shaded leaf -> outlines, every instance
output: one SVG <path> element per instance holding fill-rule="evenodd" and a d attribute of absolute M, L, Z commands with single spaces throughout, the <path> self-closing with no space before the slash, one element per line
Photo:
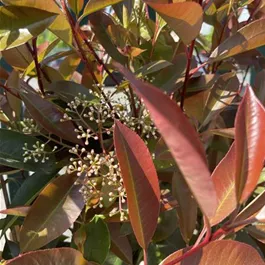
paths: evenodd
<path fill-rule="evenodd" d="M 76 173 L 71 174 L 62 175 L 46 186 L 33 204 L 25 220 L 20 233 L 20 243 L 21 251 L 24 252 L 37 249 L 45 245 L 62 234 L 64 232 L 73 224 L 81 212 L 84 205 L 82 194 L 79 192 L 80 186 L 74 184 L 77 179 Z"/>
<path fill-rule="evenodd" d="M 152 85 L 136 79 L 136 77 L 124 67 L 116 63 L 114 64 L 119 70 L 130 82 L 132 87 L 139 97 L 143 99 L 146 106 L 150 112 L 152 119 L 162 135 L 182 173 L 186 182 L 202 210 L 209 218 L 214 215 L 217 205 L 217 199 L 215 189 L 212 181 L 210 178 L 210 173 L 207 164 L 204 149 L 197 134 L 186 117 L 176 103 L 173 102 L 170 98 L 157 88 Z"/>
<path fill-rule="evenodd" d="M 28 253 L 20 255 L 19 257 L 13 259 L 6 262 L 6 265 L 93 265 L 93 264 L 85 260 L 80 252 L 71 248 L 56 248 L 54 249 L 42 250 Z"/>
<path fill-rule="evenodd" d="M 236 186 L 237 198 L 240 203 L 244 202 L 251 194 L 255 188 L 258 182 L 261 170 L 262 171 L 265 154 L 265 143 L 264 139 L 265 131 L 265 111 L 263 107 L 256 97 L 251 87 L 247 87 L 246 91 L 237 113 L 235 123 L 235 137 L 236 159 Z"/>
<path fill-rule="evenodd" d="M 259 223 L 255 225 L 252 225 L 246 228 L 246 231 L 253 237 L 264 244 L 265 244 L 265 224 L 263 223 Z"/>
<path fill-rule="evenodd" d="M 179 224 L 180 231 L 185 242 L 188 244 L 193 234 L 195 227 L 196 229 L 197 217 L 197 204 L 194 198 L 191 193 L 189 188 L 184 179 L 181 173 L 177 170 L 174 174 L 172 180 L 172 195 L 177 199 L 179 206 L 178 208 L 177 206 L 177 213 Z"/>
<path fill-rule="evenodd" d="M 66 81 L 62 80 L 62 81 L 53 82 L 49 85 L 48 89 L 56 93 L 62 100 L 66 102 L 70 102 L 74 100 L 78 95 L 78 94 L 85 95 L 89 101 L 95 99 L 95 96 L 89 92 L 89 89 L 84 86 L 71 81 Z"/>
<path fill-rule="evenodd" d="M 220 114 L 223 109 L 231 104 L 234 99 L 238 94 L 239 82 L 237 77 L 235 73 L 231 72 L 233 73 L 227 73 L 219 77 L 218 79 L 211 90 L 208 96 L 205 107 L 203 112 L 204 120 L 203 124 L 205 125 L 211 121 L 215 117 L 219 114 Z"/>
<path fill-rule="evenodd" d="M 265 19 L 260 19 L 254 21 L 239 29 L 237 33 L 228 38 L 215 49 L 212 53 L 210 57 L 208 62 L 212 62 L 221 60 L 235 55 L 264 45 L 265 43 L 264 35 L 265 31 Z"/>
<path fill-rule="evenodd" d="M 142 76 L 154 73 L 159 71 L 167 67 L 172 65 L 173 64 L 165 60 L 160 60 L 158 61 L 152 62 L 144 66 L 137 70 L 137 73 L 141 73 Z"/>
<path fill-rule="evenodd" d="M 111 238 L 111 246 L 110 250 L 117 256 L 122 260 L 128 264 L 133 264 L 132 257 L 132 249 L 127 237 L 121 234 L 120 231 L 121 227 L 119 223 L 109 223 L 108 226 Z"/>
<path fill-rule="evenodd" d="M 124 125 L 123 125 L 118 121 L 115 122 L 114 137 L 114 142 L 118 160 L 120 165 L 122 176 L 127 194 L 127 198 L 130 220 L 136 237 L 139 244 L 142 248 L 146 249 L 155 231 L 159 214 L 160 202 L 160 192 L 157 174 L 150 154 L 142 139 L 134 132 Z"/>
<path fill-rule="evenodd" d="M 235 137 L 235 128 L 225 128 L 223 129 L 214 129 L 210 130 L 211 133 L 215 135 L 219 135 L 220 136 L 229 138 L 234 139 Z"/>
<path fill-rule="evenodd" d="M 180 2 L 167 4 L 163 3 L 159 3 L 151 1 L 147 1 L 143 1 L 155 10 L 159 13 L 159 14 L 169 25 L 177 34 L 180 38 L 185 44 L 189 44 L 193 40 L 196 38 L 200 31 L 203 19 L 203 11 L 200 5 L 194 2 Z"/>
<path fill-rule="evenodd" d="M 82 242 L 80 242 L 82 246 L 81 248 L 83 254 L 86 259 L 90 261 L 94 261 L 100 264 L 104 263 L 105 260 L 109 252 L 110 246 L 110 237 L 108 228 L 104 221 L 98 216 L 95 216 L 89 223 L 82 226 L 77 232 L 82 234 Z"/>
<path fill-rule="evenodd" d="M 207 245 L 182 261 L 174 264 L 175 265 L 221 265 L 219 264 L 226 265 L 264 265 L 264 262 L 257 251 L 249 245 L 242 243 L 230 240 L 222 240 L 218 241 L 212 242 Z M 183 249 L 172 254 L 163 261 L 160 265 L 173 264 L 169 262 L 174 260 L 184 254 Z"/>
<path fill-rule="evenodd" d="M 91 15 L 90 15 L 89 19 L 92 29 L 95 34 L 96 37 L 100 43 L 106 51 L 107 54 L 116 61 L 117 61 L 125 65 L 127 61 L 127 57 L 126 57 L 119 52 L 109 35 L 107 33 L 107 28 L 110 24 L 114 23 L 111 18 L 107 14 L 103 13 L 96 13 Z"/>
<path fill-rule="evenodd" d="M 6 6 L 4 7 L 0 7 L 0 15 L 1 19 L 0 28 L 0 51 L 8 49 L 13 48 L 22 44 L 37 36 L 49 26 L 53 22 L 57 15 L 46 11 L 42 11 L 34 8 L 28 7 Z"/>
<path fill-rule="evenodd" d="M 67 121 L 61 122 L 61 119 L 63 119 L 63 112 L 58 109 L 56 105 L 40 97 L 39 95 L 31 93 L 20 93 L 21 97 L 24 102 L 27 109 L 31 115 L 34 120 L 50 133 L 54 134 L 64 139 L 72 142 L 77 143 L 82 145 L 82 141 L 78 140 L 75 131 L 74 133 L 75 128 L 73 123 L 71 121 Z"/>
<path fill-rule="evenodd" d="M 29 148 L 33 149 L 33 144 L 34 146 L 38 140 L 41 143 L 37 138 L 30 136 L 24 135 L 20 133 L 10 130 L 0 129 L 0 164 L 2 165 L 9 166 L 14 168 L 23 169 L 31 171 L 36 171 L 36 169 L 42 172 L 50 173 L 54 170 L 55 166 L 54 157 L 52 154 L 48 156 L 49 160 L 45 161 L 43 164 L 42 161 L 34 162 L 34 159 L 24 162 L 24 158 L 23 156 L 24 152 L 23 148 L 26 143 Z"/>
<path fill-rule="evenodd" d="M 217 194 L 218 200 L 218 205 L 216 213 L 214 217 L 210 219 L 211 226 L 213 226 L 219 223 L 227 217 L 231 213 L 236 209 L 237 205 L 235 185 L 235 165 L 236 167 L 235 158 L 235 145 L 233 144 L 226 155 L 217 166 L 212 174 L 212 179 L 214 183 Z"/>

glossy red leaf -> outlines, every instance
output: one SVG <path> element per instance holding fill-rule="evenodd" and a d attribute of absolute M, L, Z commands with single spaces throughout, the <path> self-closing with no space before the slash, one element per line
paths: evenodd
<path fill-rule="evenodd" d="M 235 186 L 235 145 L 233 144 L 224 158 L 220 162 L 217 166 L 212 174 L 212 178 L 214 183 L 217 194 L 218 200 L 218 206 L 214 217 L 209 220 L 212 226 L 216 225 L 223 220 L 231 213 L 236 209 L 237 205 L 236 193 Z"/>
<path fill-rule="evenodd" d="M 160 265 L 264 265 L 264 262 L 258 252 L 252 247 L 248 245 L 243 243 L 230 240 L 223 240 L 219 241 L 215 241 L 210 243 L 190 256 L 179 262 L 176 263 L 172 261 L 178 258 L 185 253 L 184 250 L 180 250 L 172 254 L 165 259 Z"/>
<path fill-rule="evenodd" d="M 35 201 L 26 217 L 20 233 L 20 247 L 22 252 L 35 250 L 45 245 L 65 232 L 76 220 L 81 212 L 84 205 L 82 194 L 79 192 L 80 186 L 74 184 L 77 178 L 76 173 L 60 176 L 46 186 Z"/>
<path fill-rule="evenodd" d="M 163 137 L 180 169 L 190 189 L 204 214 L 209 218 L 213 216 L 216 210 L 217 204 L 217 198 L 216 193 L 207 164 L 204 149 L 198 135 L 190 123 L 177 104 L 155 86 L 137 79 L 131 72 L 121 65 L 117 63 L 115 63 L 116 68 L 129 80 L 132 87 L 138 96 L 142 98 L 146 106 L 147 107 L 154 122 Z"/>
<path fill-rule="evenodd" d="M 74 249 L 70 248 L 57 248 L 55 249 L 41 250 L 20 255 L 12 260 L 8 260 L 5 265 L 91 265 L 93 264 L 89 262 L 84 259 L 82 254 L 78 251 Z"/>
<path fill-rule="evenodd" d="M 256 97 L 251 87 L 247 87 L 246 91 L 237 113 L 235 123 L 235 138 L 236 160 L 236 189 L 238 202 L 242 203 L 249 197 L 255 188 L 258 182 L 261 170 L 262 170 L 265 156 L 265 142 L 264 138 L 265 132 L 265 110 Z"/>
<path fill-rule="evenodd" d="M 114 140 L 117 156 L 120 166 L 125 187 L 127 193 L 127 197 L 130 221 L 139 245 L 146 250 L 150 242 L 155 231 L 159 214 L 160 202 L 160 192 L 157 174 L 150 154 L 148 149 L 141 138 L 133 131 L 118 121 L 115 121 Z"/>

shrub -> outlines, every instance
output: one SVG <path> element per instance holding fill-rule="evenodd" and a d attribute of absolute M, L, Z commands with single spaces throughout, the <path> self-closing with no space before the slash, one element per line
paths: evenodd
<path fill-rule="evenodd" d="M 2 126 L 0 130 L 0 163 L 1 185 L 7 209 L 0 211 L 8 216 L 0 221 L 1 236 L 6 239 L 1 265 L 37 265 L 143 264 L 234 265 L 264 265 L 265 241 L 264 175 L 263 171 L 265 154 L 264 59 L 261 48 L 265 43 L 265 23 L 263 1 L 236 1 L 96 0 L 43 1 L 27 0 L 2 0 L 0 29 L 1 71 L 0 119 Z M 252 87 L 246 83 L 249 73 L 257 73 Z M 10 228 L 12 237 L 7 237 Z"/>

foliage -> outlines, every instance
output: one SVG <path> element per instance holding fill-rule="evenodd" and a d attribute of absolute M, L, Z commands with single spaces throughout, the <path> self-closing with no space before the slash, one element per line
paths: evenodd
<path fill-rule="evenodd" d="M 0 78 L 0 178 L 6 206 L 0 213 L 7 215 L 0 222 L 1 238 L 6 238 L 1 264 L 9 265 L 87 265 L 104 264 L 185 265 L 245 265 L 264 265 L 265 249 L 265 191 L 264 186 L 265 134 L 264 57 L 260 49 L 265 43 L 264 2 L 257 0 L 244 1 L 212 0 L 186 1 L 164 0 L 45 0 L 1 0 L 0 15 L 0 47 L 1 55 Z M 245 81 L 250 72 L 257 73 L 250 87 Z M 206 33 L 205 24 L 212 29 Z"/>

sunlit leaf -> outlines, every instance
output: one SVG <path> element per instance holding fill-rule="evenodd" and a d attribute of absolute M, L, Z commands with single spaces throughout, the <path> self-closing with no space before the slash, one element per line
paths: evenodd
<path fill-rule="evenodd" d="M 13 48 L 22 44 L 37 36 L 49 26 L 53 22 L 57 15 L 57 14 L 39 10 L 30 7 L 2 6 L 0 9 L 0 15 L 1 19 L 0 28 L 0 51 L 8 49 Z"/>
<path fill-rule="evenodd" d="M 237 205 L 235 185 L 235 145 L 233 144 L 230 149 L 226 155 L 217 166 L 212 174 L 212 178 L 216 189 L 218 200 L 218 205 L 216 213 L 214 217 L 209 220 L 212 226 L 216 225 L 223 220 L 231 213 L 236 209 Z"/>
<path fill-rule="evenodd" d="M 157 174 L 150 154 L 142 139 L 134 132 L 124 125 L 117 121 L 115 123 L 114 139 L 115 147 L 122 174 L 125 187 L 127 194 L 127 198 L 130 220 L 136 237 L 139 244 L 142 248 L 146 249 L 151 240 L 156 228 L 160 205 L 160 192 Z"/>
<path fill-rule="evenodd" d="M 80 22 L 85 16 L 86 16 L 102 9 L 103 9 L 108 6 L 116 4 L 123 1 L 124 0 L 90 0 L 86 5 L 84 9 L 84 11 L 82 15 L 79 19 Z"/>
<path fill-rule="evenodd" d="M 223 240 L 221 241 L 215 241 L 210 243 L 190 256 L 186 258 L 182 261 L 177 263 L 169 263 L 182 255 L 183 255 L 183 250 L 178 251 L 172 254 L 163 261 L 160 265 L 167 265 L 165 264 L 176 265 L 222 265 L 264 265 L 264 262 L 257 251 L 252 247 L 246 244 L 230 240 Z"/>
<path fill-rule="evenodd" d="M 69 5 L 76 15 L 78 15 L 82 9 L 84 4 L 84 0 L 68 0 L 68 3 Z"/>
<path fill-rule="evenodd" d="M 57 248 L 55 249 L 41 250 L 20 255 L 20 256 L 11 260 L 8 260 L 5 265 L 40 265 L 93 265 L 93 264 L 85 260 L 80 252 L 71 248 Z"/>
<path fill-rule="evenodd" d="M 75 127 L 71 121 L 66 121 L 62 122 L 61 119 L 63 119 L 63 112 L 58 109 L 56 105 L 40 97 L 39 95 L 31 93 L 20 93 L 22 99 L 27 109 L 31 115 L 33 119 L 45 129 L 49 132 L 54 134 L 66 140 L 77 143 L 82 143 L 79 139 L 78 141 L 75 131 Z"/>
<path fill-rule="evenodd" d="M 200 5 L 194 2 L 185 2 L 171 3 L 167 4 L 161 3 L 145 0 L 144 2 L 154 9 L 154 10 L 158 12 L 159 14 L 169 25 L 178 35 L 185 44 L 189 44 L 192 40 L 196 38 L 200 31 L 203 19 L 203 11 Z"/>
<path fill-rule="evenodd" d="M 251 194 L 255 188 L 258 182 L 261 170 L 262 171 L 265 154 L 265 143 L 264 139 L 265 131 L 265 110 L 256 97 L 251 87 L 247 87 L 242 101 L 238 109 L 235 122 L 235 137 L 236 159 L 236 186 L 237 198 L 240 203 L 244 202 Z"/>
<path fill-rule="evenodd" d="M 256 20 L 239 29 L 237 33 L 228 38 L 215 49 L 212 53 L 210 57 L 209 62 L 219 61 L 224 59 L 235 55 L 264 45 L 265 43 L 264 35 L 265 31 L 265 18 Z"/>
<path fill-rule="evenodd" d="M 20 207 L 10 208 L 3 210 L 0 211 L 1 214 L 11 215 L 18 216 L 23 216 L 23 217 L 27 216 L 28 213 L 30 209 L 30 206 L 22 206 Z"/>
<path fill-rule="evenodd" d="M 74 184 L 77 179 L 76 173 L 64 175 L 59 177 L 45 187 L 31 207 L 30 211 L 26 217 L 20 233 L 20 243 L 21 251 L 24 252 L 37 249 L 45 245 L 62 234 L 64 232 L 73 224 L 81 212 L 84 205 L 82 194 L 79 192 L 80 186 Z"/>
<path fill-rule="evenodd" d="M 47 0 L 43 1 L 37 0 L 3 0 L 1 1 L 5 3 L 4 4 L 28 7 L 34 7 L 34 8 L 50 12 L 56 13 L 58 15 L 57 16 L 53 22 L 49 27 L 50 32 L 51 31 L 62 40 L 70 46 L 72 45 L 72 34 L 71 29 L 66 17 L 60 9 L 56 2 L 52 0 Z"/>
<path fill-rule="evenodd" d="M 17 191 L 15 196 L 14 197 L 11 202 L 10 207 L 16 207 L 22 205 L 30 205 L 40 192 L 56 174 L 56 170 L 53 171 L 55 172 L 48 174 L 40 171 L 33 174 L 26 179 L 21 186 Z M 8 217 L 5 219 L 5 223 L 2 230 L 2 235 L 14 224 L 17 219 L 16 215 L 13 217 Z"/>
<path fill-rule="evenodd" d="M 67 56 L 61 63 L 59 69 L 60 72 L 63 76 L 65 80 L 70 80 L 74 72 L 79 64 L 81 60 L 79 54 L 74 54 Z"/>
<path fill-rule="evenodd" d="M 176 103 L 175 103 L 166 95 L 160 90 L 152 85 L 136 79 L 136 77 L 124 67 L 116 63 L 115 65 L 119 70 L 130 82 L 134 90 L 143 100 L 150 113 L 153 120 L 159 130 L 170 150 L 183 175 L 186 182 L 202 210 L 209 218 L 214 215 L 217 205 L 217 201 L 216 192 L 212 181 L 210 177 L 210 173 L 207 164 L 204 149 L 197 134 L 187 118 L 183 113 Z"/>

